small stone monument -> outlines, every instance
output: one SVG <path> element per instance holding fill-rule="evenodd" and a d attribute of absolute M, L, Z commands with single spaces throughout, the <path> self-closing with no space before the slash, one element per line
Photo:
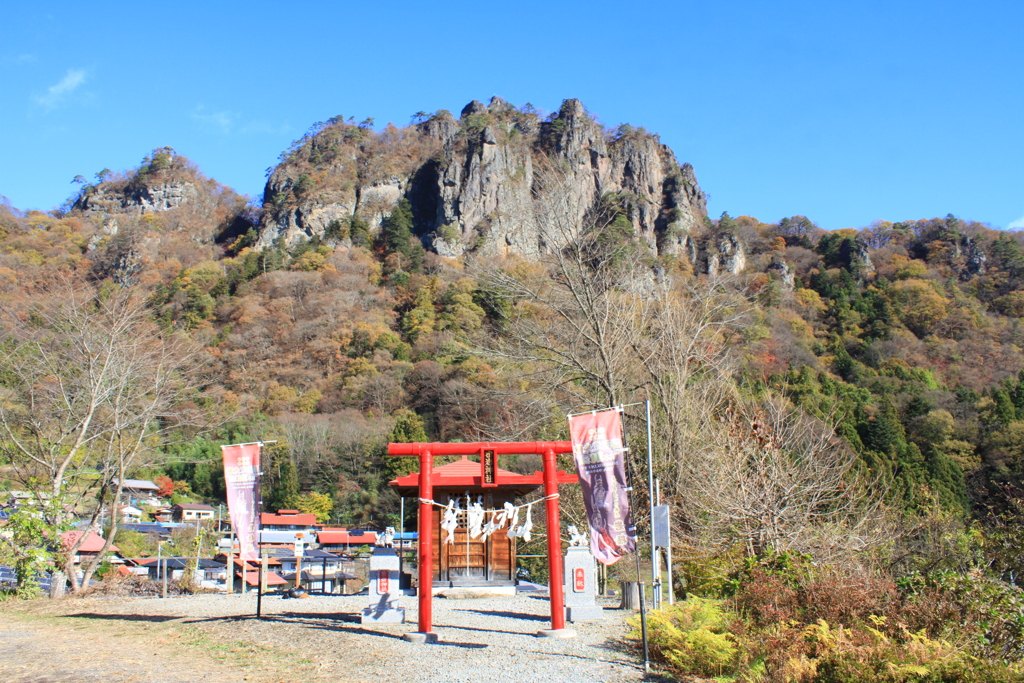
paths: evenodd
<path fill-rule="evenodd" d="M 579 534 L 575 527 L 569 526 L 572 544 L 566 551 L 564 566 L 566 618 L 571 622 L 604 619 L 603 608 L 596 604 L 597 581 L 595 560 L 586 544 L 588 540 L 585 535 Z"/>
<path fill-rule="evenodd" d="M 370 560 L 370 578 L 369 593 L 372 603 L 362 611 L 361 624 L 376 623 L 405 623 L 405 608 L 398 605 L 399 587 L 399 559 L 395 549 L 377 546 Z"/>

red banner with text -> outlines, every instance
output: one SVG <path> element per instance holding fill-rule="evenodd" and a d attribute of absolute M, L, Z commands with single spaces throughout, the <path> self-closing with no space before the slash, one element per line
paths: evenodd
<path fill-rule="evenodd" d="M 597 560 L 607 565 L 613 564 L 624 555 L 635 550 L 635 534 L 630 515 L 622 433 L 621 413 L 617 408 L 568 417 L 576 469 L 583 492 L 590 530 L 591 552 Z"/>
<path fill-rule="evenodd" d="M 240 557 L 244 559 L 258 559 L 260 458 L 261 443 L 243 444 L 222 446 L 227 499 L 232 527 L 239 542 Z"/>

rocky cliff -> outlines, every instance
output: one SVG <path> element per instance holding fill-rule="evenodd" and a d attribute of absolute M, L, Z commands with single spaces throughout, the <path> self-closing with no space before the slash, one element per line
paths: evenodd
<path fill-rule="evenodd" d="M 577 99 L 566 100 L 556 114 L 543 119 L 529 108 L 518 109 L 495 97 L 487 106 L 475 100 L 465 107 L 457 121 L 448 111 L 440 111 L 403 130 L 391 127 L 379 132 L 338 118 L 319 125 L 296 143 L 270 175 L 265 190 L 259 245 L 268 246 L 280 237 L 290 244 L 302 238 L 348 234 L 330 229 L 357 216 L 374 229 L 403 196 L 412 204 L 417 233 L 426 245 L 444 256 L 457 257 L 469 252 L 490 255 L 513 253 L 530 255 L 551 247 L 549 216 L 537 200 L 554 173 L 569 205 L 579 207 L 575 220 L 580 221 L 603 203 L 614 202 L 632 224 L 637 234 L 656 251 L 690 258 L 696 249 L 690 237 L 705 226 L 706 199 L 689 164 L 680 165 L 672 151 L 653 135 L 624 125 L 609 131 L 594 120 Z"/>
<path fill-rule="evenodd" d="M 148 267 L 160 264 L 175 272 L 200 262 L 216 258 L 222 250 L 216 243 L 228 244 L 253 226 L 244 197 L 206 177 L 187 159 L 166 146 L 153 151 L 135 171 L 104 179 L 93 185 L 83 185 L 71 204 L 68 215 L 84 219 L 84 225 L 91 227 L 85 249 L 97 277 L 109 277 L 122 284 L 134 284 L 136 275 Z"/>
<path fill-rule="evenodd" d="M 103 183 L 96 186 L 93 191 L 83 195 L 72 208 L 83 215 L 108 214 L 126 214 L 137 215 L 153 212 L 162 212 L 178 208 L 197 198 L 199 190 L 194 183 L 175 178 L 169 179 L 151 184 L 129 184 L 120 188 L 112 183 Z"/>

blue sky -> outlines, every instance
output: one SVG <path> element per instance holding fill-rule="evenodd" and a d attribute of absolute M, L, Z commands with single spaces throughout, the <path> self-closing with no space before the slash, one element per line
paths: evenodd
<path fill-rule="evenodd" d="M 1007 1 L 770 2 L 515 2 L 270 3 L 252 2 L 104 3 L 6 3 L 0 13 L 5 35 L 0 45 L 0 192 L 21 210 L 57 207 L 73 192 L 72 177 L 135 167 L 150 150 L 167 144 L 197 163 L 205 174 L 250 196 L 261 193 L 265 170 L 313 123 L 338 115 L 406 125 L 415 111 L 460 110 L 468 101 L 498 95 L 515 104 L 556 111 L 562 99 L 576 96 L 607 126 L 627 122 L 659 134 L 681 161 L 693 163 L 702 188 L 710 194 L 709 214 L 753 215 L 766 222 L 802 213 L 827 229 L 866 226 L 876 219 L 903 220 L 952 214 L 1001 228 L 1024 228 L 1024 3 Z"/>

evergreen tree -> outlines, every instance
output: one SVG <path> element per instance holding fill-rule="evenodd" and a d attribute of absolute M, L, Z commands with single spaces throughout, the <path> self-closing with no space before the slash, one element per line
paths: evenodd
<path fill-rule="evenodd" d="M 866 449 L 881 454 L 894 455 L 901 452 L 906 444 L 905 433 L 896 408 L 892 400 L 887 398 L 880 408 L 873 410 L 867 407 L 862 413 L 857 430 Z"/>
<path fill-rule="evenodd" d="M 720 233 L 735 233 L 737 226 L 735 221 L 727 212 L 723 212 L 719 218 L 717 226 Z"/>
<path fill-rule="evenodd" d="M 1017 419 L 1017 412 L 1009 391 L 1004 388 L 992 389 L 992 398 L 995 403 L 995 415 L 998 422 L 1004 425 L 1009 424 Z"/>
<path fill-rule="evenodd" d="M 419 272 L 422 268 L 425 253 L 422 245 L 413 233 L 413 214 L 408 200 L 402 199 L 383 222 L 380 239 L 381 245 L 385 254 L 402 254 L 401 269 L 408 272 Z"/>
<path fill-rule="evenodd" d="M 282 509 L 289 509 L 295 502 L 299 494 L 299 482 L 296 468 L 290 457 L 284 455 L 277 464 L 278 475 L 272 484 L 270 492 L 265 501 L 265 508 L 269 511 L 274 511 Z"/>
<path fill-rule="evenodd" d="M 427 436 L 425 431 L 423 419 L 413 411 L 406 409 L 401 409 L 395 412 L 396 422 L 389 436 L 389 441 L 396 443 L 415 443 L 427 441 Z"/>
<path fill-rule="evenodd" d="M 1024 369 L 1018 373 L 1017 381 L 1009 391 L 1011 400 L 1018 416 L 1024 417 Z"/>

